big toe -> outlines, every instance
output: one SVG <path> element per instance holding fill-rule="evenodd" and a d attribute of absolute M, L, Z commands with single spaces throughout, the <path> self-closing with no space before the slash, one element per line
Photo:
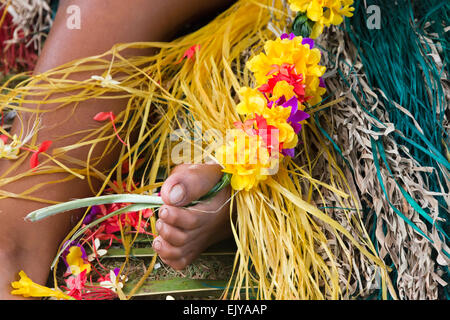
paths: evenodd
<path fill-rule="evenodd" d="M 184 206 L 200 198 L 209 192 L 220 179 L 222 175 L 221 168 L 219 165 L 213 164 L 184 164 L 176 167 L 164 183 L 161 189 L 161 197 L 166 204 L 173 206 Z"/>

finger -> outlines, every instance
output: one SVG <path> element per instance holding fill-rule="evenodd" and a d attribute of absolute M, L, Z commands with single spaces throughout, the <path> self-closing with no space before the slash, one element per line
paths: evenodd
<path fill-rule="evenodd" d="M 198 164 L 190 165 L 184 164 L 176 167 L 164 183 L 161 189 L 161 197 L 166 204 L 174 206 L 184 206 L 200 198 L 211 190 L 214 185 L 216 185 L 222 176 L 221 167 L 216 164 Z"/>

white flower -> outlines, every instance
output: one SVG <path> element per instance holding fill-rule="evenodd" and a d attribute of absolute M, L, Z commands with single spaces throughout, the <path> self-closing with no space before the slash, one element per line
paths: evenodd
<path fill-rule="evenodd" d="M 107 250 L 103 249 L 99 249 L 100 245 L 100 242 L 98 238 L 95 238 L 94 242 L 94 246 L 95 248 L 94 252 L 89 255 L 88 256 L 88 260 L 89 262 L 93 261 L 96 257 L 100 257 L 106 254 L 107 252 Z"/>
<path fill-rule="evenodd" d="M 116 85 L 119 85 L 120 83 L 119 81 L 113 80 L 110 74 L 107 74 L 106 77 L 98 76 L 97 75 L 91 76 L 91 79 L 99 81 L 101 81 L 100 85 L 103 87 L 108 87 Z"/>
<path fill-rule="evenodd" d="M 120 280 L 119 278 L 118 280 L 113 270 L 111 270 L 109 276 L 110 280 L 100 282 L 99 285 L 105 288 L 110 289 L 115 292 L 117 292 L 117 289 L 120 288 L 120 289 L 123 288 L 123 283 L 127 281 L 129 279 L 124 275 L 120 276 Z"/>
<path fill-rule="evenodd" d="M 5 144 L 0 138 L 0 158 L 3 158 L 13 160 L 17 159 L 20 151 L 20 146 L 18 142 L 13 140 L 13 142 L 9 144 Z"/>
<path fill-rule="evenodd" d="M 20 148 L 21 148 L 27 143 L 31 140 L 34 135 L 38 131 L 40 124 L 40 119 L 36 120 L 33 125 L 33 126 L 30 132 L 21 140 L 15 134 L 12 138 L 12 142 L 7 144 L 0 138 L 0 159 L 3 158 L 11 160 L 17 159 L 20 152 Z"/>

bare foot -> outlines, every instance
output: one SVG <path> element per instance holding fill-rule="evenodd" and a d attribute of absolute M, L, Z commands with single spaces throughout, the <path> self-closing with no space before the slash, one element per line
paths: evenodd
<path fill-rule="evenodd" d="M 229 203 L 230 187 L 225 188 L 214 197 L 194 206 L 182 208 L 186 205 L 206 194 L 220 179 L 222 175 L 221 168 L 217 165 L 204 164 L 200 165 L 178 165 L 165 182 L 161 191 L 161 196 L 166 204 L 160 208 L 159 215 L 156 225 L 159 236 L 153 241 L 153 247 L 163 261 L 173 268 L 179 270 L 183 269 L 192 262 L 206 249 L 213 244 L 225 239 L 231 236 Z"/>

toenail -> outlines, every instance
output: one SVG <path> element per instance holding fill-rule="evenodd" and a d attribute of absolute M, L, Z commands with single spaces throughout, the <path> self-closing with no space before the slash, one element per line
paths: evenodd
<path fill-rule="evenodd" d="M 177 184 L 173 186 L 169 194 L 169 198 L 171 203 L 174 204 L 176 204 L 182 201 L 185 195 L 184 189 L 182 185 L 181 184 Z"/>
<path fill-rule="evenodd" d="M 156 228 L 159 233 L 163 225 L 163 222 L 161 220 L 157 220 L 156 223 Z"/>
<path fill-rule="evenodd" d="M 163 219 L 167 218 L 168 212 L 169 211 L 165 208 L 163 208 L 160 212 L 159 214 L 160 218 L 164 218 Z"/>
<path fill-rule="evenodd" d="M 159 239 L 155 239 L 153 243 L 153 246 L 155 250 L 160 250 L 161 248 L 161 241 Z"/>

